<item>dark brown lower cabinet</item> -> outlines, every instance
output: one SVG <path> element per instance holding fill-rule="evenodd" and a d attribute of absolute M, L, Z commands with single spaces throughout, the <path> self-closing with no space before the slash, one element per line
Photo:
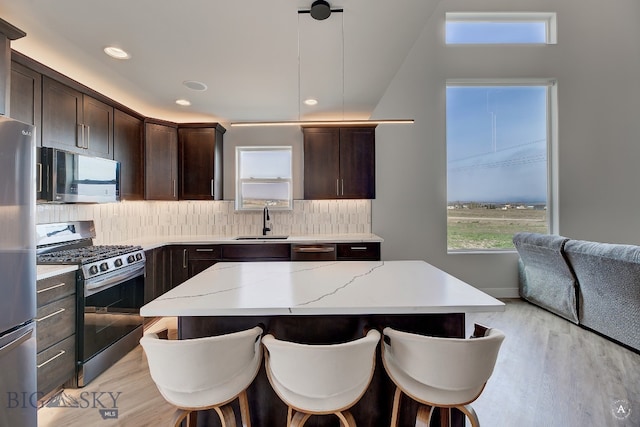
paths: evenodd
<path fill-rule="evenodd" d="M 76 344 L 76 273 L 75 271 L 37 281 L 37 312 L 36 316 L 37 344 L 37 382 L 39 397 L 43 397 L 59 388 L 75 375 Z"/>

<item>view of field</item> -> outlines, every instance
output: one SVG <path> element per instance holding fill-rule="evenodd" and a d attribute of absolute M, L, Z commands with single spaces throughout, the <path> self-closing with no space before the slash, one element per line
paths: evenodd
<path fill-rule="evenodd" d="M 543 209 L 517 209 L 513 207 L 505 210 L 500 208 L 492 209 L 481 207 L 457 208 L 448 210 L 448 250 L 467 249 L 513 249 L 512 238 L 516 232 L 523 231 L 547 233 L 547 211 Z"/>

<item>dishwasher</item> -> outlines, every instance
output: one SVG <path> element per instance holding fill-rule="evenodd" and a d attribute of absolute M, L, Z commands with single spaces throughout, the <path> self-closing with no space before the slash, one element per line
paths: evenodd
<path fill-rule="evenodd" d="M 336 254 L 336 244 L 291 244 L 291 261 L 334 261 L 337 259 Z"/>

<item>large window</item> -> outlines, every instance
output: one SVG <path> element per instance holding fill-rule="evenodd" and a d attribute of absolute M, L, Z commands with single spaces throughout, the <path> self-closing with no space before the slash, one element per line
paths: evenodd
<path fill-rule="evenodd" d="M 447 234 L 448 250 L 474 250 L 513 249 L 512 236 L 517 231 L 549 232 L 549 152 L 551 134 L 552 98 L 553 82 L 540 81 L 504 82 L 455 82 L 449 81 L 446 92 L 446 123 L 448 219 Z"/>
<path fill-rule="evenodd" d="M 236 147 L 236 210 L 253 210 L 262 209 L 266 206 L 272 209 L 292 209 L 292 150 L 290 146 L 283 147 L 275 146 L 253 147 Z"/>

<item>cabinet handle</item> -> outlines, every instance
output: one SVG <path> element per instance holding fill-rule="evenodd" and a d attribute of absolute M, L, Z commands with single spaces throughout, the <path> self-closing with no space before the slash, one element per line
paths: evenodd
<path fill-rule="evenodd" d="M 350 249 L 353 250 L 365 250 L 369 249 L 367 247 L 357 246 L 351 246 Z"/>
<path fill-rule="evenodd" d="M 173 183 L 173 197 L 176 197 L 176 193 L 177 189 L 176 181 L 174 178 Z"/>
<path fill-rule="evenodd" d="M 36 318 L 35 321 L 38 322 L 42 321 L 66 311 L 65 307 L 60 309 L 52 313 L 41 318 Z"/>
<path fill-rule="evenodd" d="M 42 183 L 43 179 L 42 168 L 42 163 L 37 163 L 37 180 L 38 184 L 36 192 L 42 192 Z"/>
<path fill-rule="evenodd" d="M 215 199 L 215 192 L 214 179 L 211 179 L 211 193 L 210 193 L 213 198 Z"/>
<path fill-rule="evenodd" d="M 79 138 L 77 138 L 76 142 L 76 146 L 79 148 L 84 148 L 84 125 L 82 124 L 78 124 Z"/>
<path fill-rule="evenodd" d="M 214 249 L 212 248 L 198 248 L 197 247 L 196 252 L 213 252 Z"/>
<path fill-rule="evenodd" d="M 183 249 L 183 268 L 187 269 L 187 249 Z"/>
<path fill-rule="evenodd" d="M 37 294 L 55 289 L 66 285 L 65 281 L 56 285 L 51 286 L 37 291 Z"/>
<path fill-rule="evenodd" d="M 45 365 L 56 359 L 61 356 L 65 354 L 67 352 L 64 350 L 60 350 L 59 353 L 42 363 L 41 364 L 37 364 L 37 368 L 40 368 Z"/>
<path fill-rule="evenodd" d="M 338 196 L 340 195 L 339 190 L 339 180 L 337 177 L 336 182 L 336 195 Z"/>
<path fill-rule="evenodd" d="M 294 252 L 299 253 L 325 253 L 334 252 L 334 247 L 296 247 L 298 248 L 294 248 Z"/>
<path fill-rule="evenodd" d="M 341 195 L 344 196 L 344 181 L 345 180 L 341 179 Z"/>
<path fill-rule="evenodd" d="M 86 145 L 85 148 L 88 149 L 89 149 L 90 139 L 90 126 L 87 125 L 86 127 L 87 131 L 86 135 L 87 137 L 85 143 L 86 141 Z"/>

